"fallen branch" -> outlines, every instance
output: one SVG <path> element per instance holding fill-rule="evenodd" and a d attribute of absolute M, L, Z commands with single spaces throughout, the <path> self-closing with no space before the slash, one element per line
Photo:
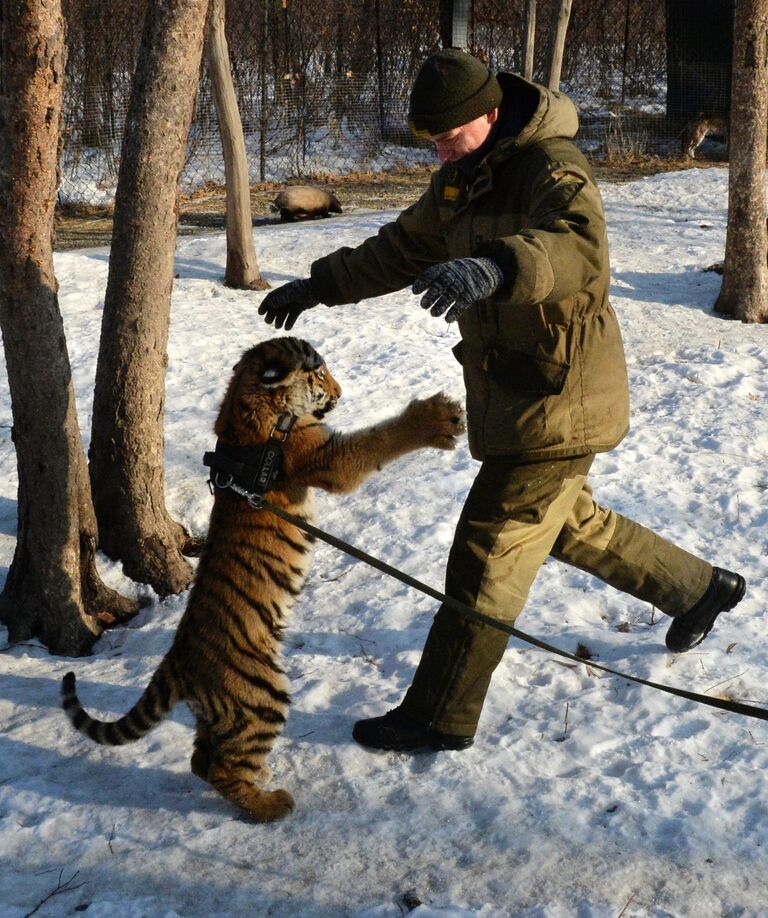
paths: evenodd
<path fill-rule="evenodd" d="M 36 905 L 34 909 L 27 913 L 23 918 L 30 918 L 47 902 L 54 897 L 64 892 L 72 891 L 82 887 L 86 883 L 82 883 L 72 886 L 72 882 L 79 874 L 78 870 L 66 881 L 62 884 L 63 868 L 59 871 L 59 876 L 57 886 Z"/>
<path fill-rule="evenodd" d="M 636 897 L 636 893 L 632 893 L 621 911 L 616 918 L 623 918 L 628 909 Z"/>

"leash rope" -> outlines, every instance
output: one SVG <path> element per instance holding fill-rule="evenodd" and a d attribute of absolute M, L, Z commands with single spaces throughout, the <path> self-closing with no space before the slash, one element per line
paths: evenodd
<path fill-rule="evenodd" d="M 420 592 L 436 600 L 456 613 L 499 630 L 526 643 L 552 654 L 646 687 L 701 704 L 755 719 L 768 720 L 768 709 L 745 703 L 711 697 L 625 673 L 596 662 L 592 659 L 587 660 L 482 613 L 460 601 L 450 597 L 336 536 L 332 535 L 266 500 L 263 495 L 279 474 L 282 445 L 290 432 L 294 419 L 289 415 L 283 415 L 256 456 L 246 448 L 242 450 L 217 444 L 216 453 L 205 453 L 204 464 L 211 468 L 210 486 L 212 491 L 228 489 L 241 496 L 255 509 L 268 511 L 317 539 Z M 247 452 L 242 456 L 233 457 L 235 452 Z"/>
<path fill-rule="evenodd" d="M 459 600 L 454 599 L 343 540 L 320 529 L 259 496 L 242 494 L 255 509 L 265 509 L 333 547 L 423 593 L 466 617 L 498 629 L 522 641 L 550 653 L 647 687 L 705 705 L 760 720 L 768 720 L 768 709 L 745 703 L 710 697 L 694 692 L 645 679 L 618 671 L 592 660 L 587 660 L 477 611 Z"/>

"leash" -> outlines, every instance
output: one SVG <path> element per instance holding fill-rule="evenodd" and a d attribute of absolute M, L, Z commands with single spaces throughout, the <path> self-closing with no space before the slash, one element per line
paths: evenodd
<path fill-rule="evenodd" d="M 210 489 L 231 490 L 245 499 L 254 510 L 266 510 L 317 539 L 420 592 L 434 599 L 453 611 L 470 619 L 487 625 L 549 653 L 646 687 L 701 704 L 755 719 L 768 720 L 768 709 L 745 703 L 711 697 L 625 673 L 596 662 L 592 659 L 587 660 L 482 613 L 460 601 L 448 596 L 338 537 L 324 531 L 265 499 L 262 492 L 252 491 L 234 479 L 231 471 L 224 470 L 217 460 L 220 448 L 218 443 L 216 453 L 205 453 L 204 463 L 211 468 Z M 265 486 L 266 491 L 279 473 L 279 456 L 276 464 L 271 461 L 275 445 L 278 452 L 290 429 L 281 418 L 263 448 L 264 456 L 261 467 L 244 475 L 250 481 L 269 478 Z M 262 474 L 265 461 L 270 463 L 270 476 Z M 282 434 L 280 439 L 274 438 L 275 431 Z"/>

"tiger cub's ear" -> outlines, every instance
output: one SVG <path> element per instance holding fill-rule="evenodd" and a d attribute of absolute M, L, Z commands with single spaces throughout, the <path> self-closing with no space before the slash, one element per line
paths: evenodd
<path fill-rule="evenodd" d="M 277 386 L 284 382 L 294 368 L 285 366 L 273 361 L 267 363 L 257 370 L 257 376 L 260 383 L 268 388 Z"/>

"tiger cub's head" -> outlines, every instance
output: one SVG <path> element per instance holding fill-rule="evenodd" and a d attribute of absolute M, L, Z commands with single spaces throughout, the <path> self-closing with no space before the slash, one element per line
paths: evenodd
<path fill-rule="evenodd" d="M 236 365 L 214 429 L 216 434 L 237 443 L 247 443 L 265 439 L 280 416 L 288 412 L 297 418 L 309 415 L 319 419 L 334 408 L 341 394 L 341 388 L 328 370 L 322 358 L 308 342 L 292 337 L 278 337 L 261 343 L 245 352 Z"/>

